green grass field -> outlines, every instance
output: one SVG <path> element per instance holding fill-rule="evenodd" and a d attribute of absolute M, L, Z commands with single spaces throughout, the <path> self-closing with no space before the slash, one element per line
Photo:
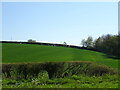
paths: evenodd
<path fill-rule="evenodd" d="M 37 45 L 23 44 L 19 44 L 3 43 L 2 46 L 2 63 L 18 63 L 39 62 L 56 61 L 92 61 L 104 64 L 108 66 L 110 66 L 114 68 L 118 68 L 118 61 L 120 60 L 111 58 L 106 57 L 106 55 L 102 53 L 88 50 L 77 49 L 73 48 L 63 47 L 47 46 L 43 45 Z"/>

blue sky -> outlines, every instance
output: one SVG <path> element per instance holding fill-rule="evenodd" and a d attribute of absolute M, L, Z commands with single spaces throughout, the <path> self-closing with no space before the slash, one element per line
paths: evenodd
<path fill-rule="evenodd" d="M 111 34 L 116 35 L 118 32 L 118 3 L 116 2 L 15 2 L 5 2 L 3 4 L 2 11 L 2 15 L 3 31 L 2 32 L 3 38 L 1 39 L 6 40 L 12 40 L 19 40 L 17 41 L 23 40 L 27 41 L 29 39 L 33 39 L 38 41 L 49 42 L 63 43 L 64 41 L 68 44 L 80 45 L 81 40 L 88 37 L 88 36 L 92 36 L 94 39 L 104 34 Z"/>

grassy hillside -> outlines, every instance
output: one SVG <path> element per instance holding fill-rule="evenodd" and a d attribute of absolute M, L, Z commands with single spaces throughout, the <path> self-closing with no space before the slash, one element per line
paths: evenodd
<path fill-rule="evenodd" d="M 2 60 L 2 62 L 5 63 L 21 63 L 25 62 L 23 63 L 30 62 L 38 62 L 55 61 L 92 61 L 101 63 L 114 68 L 118 68 L 118 59 L 108 58 L 105 54 L 98 52 L 87 50 L 78 49 L 65 47 L 46 46 L 44 45 L 35 45 L 19 44 L 3 43 L 2 46 L 2 57 L 3 55 Z"/>

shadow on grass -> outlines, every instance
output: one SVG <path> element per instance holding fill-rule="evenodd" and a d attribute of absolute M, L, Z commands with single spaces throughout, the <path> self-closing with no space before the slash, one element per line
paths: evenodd
<path fill-rule="evenodd" d="M 120 59 L 120 57 L 115 56 L 106 54 L 102 56 L 105 56 L 103 57 L 110 58 L 116 60 Z"/>

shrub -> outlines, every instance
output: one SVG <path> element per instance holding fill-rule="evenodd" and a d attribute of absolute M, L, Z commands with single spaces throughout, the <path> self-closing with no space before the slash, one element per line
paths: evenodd
<path fill-rule="evenodd" d="M 3 67 L 2 69 L 4 76 L 4 77 L 8 78 L 19 79 L 28 79 L 34 77 L 38 77 L 42 74 L 46 75 L 46 78 L 55 78 L 55 77 L 57 78 L 66 77 L 74 75 L 81 75 L 79 74 L 89 75 L 93 76 L 93 75 L 97 76 L 101 76 L 105 74 L 116 74 L 119 72 L 116 70 L 103 65 L 99 65 L 95 63 L 91 62 L 84 61 L 84 62 L 82 61 L 80 62 L 52 62 L 36 63 L 29 63 L 13 64 L 3 64 L 2 67 Z"/>
<path fill-rule="evenodd" d="M 101 75 L 108 74 L 117 74 L 118 72 L 116 69 L 110 68 L 104 65 L 101 65 L 93 64 L 90 69 L 88 73 L 90 75 L 103 76 Z"/>

